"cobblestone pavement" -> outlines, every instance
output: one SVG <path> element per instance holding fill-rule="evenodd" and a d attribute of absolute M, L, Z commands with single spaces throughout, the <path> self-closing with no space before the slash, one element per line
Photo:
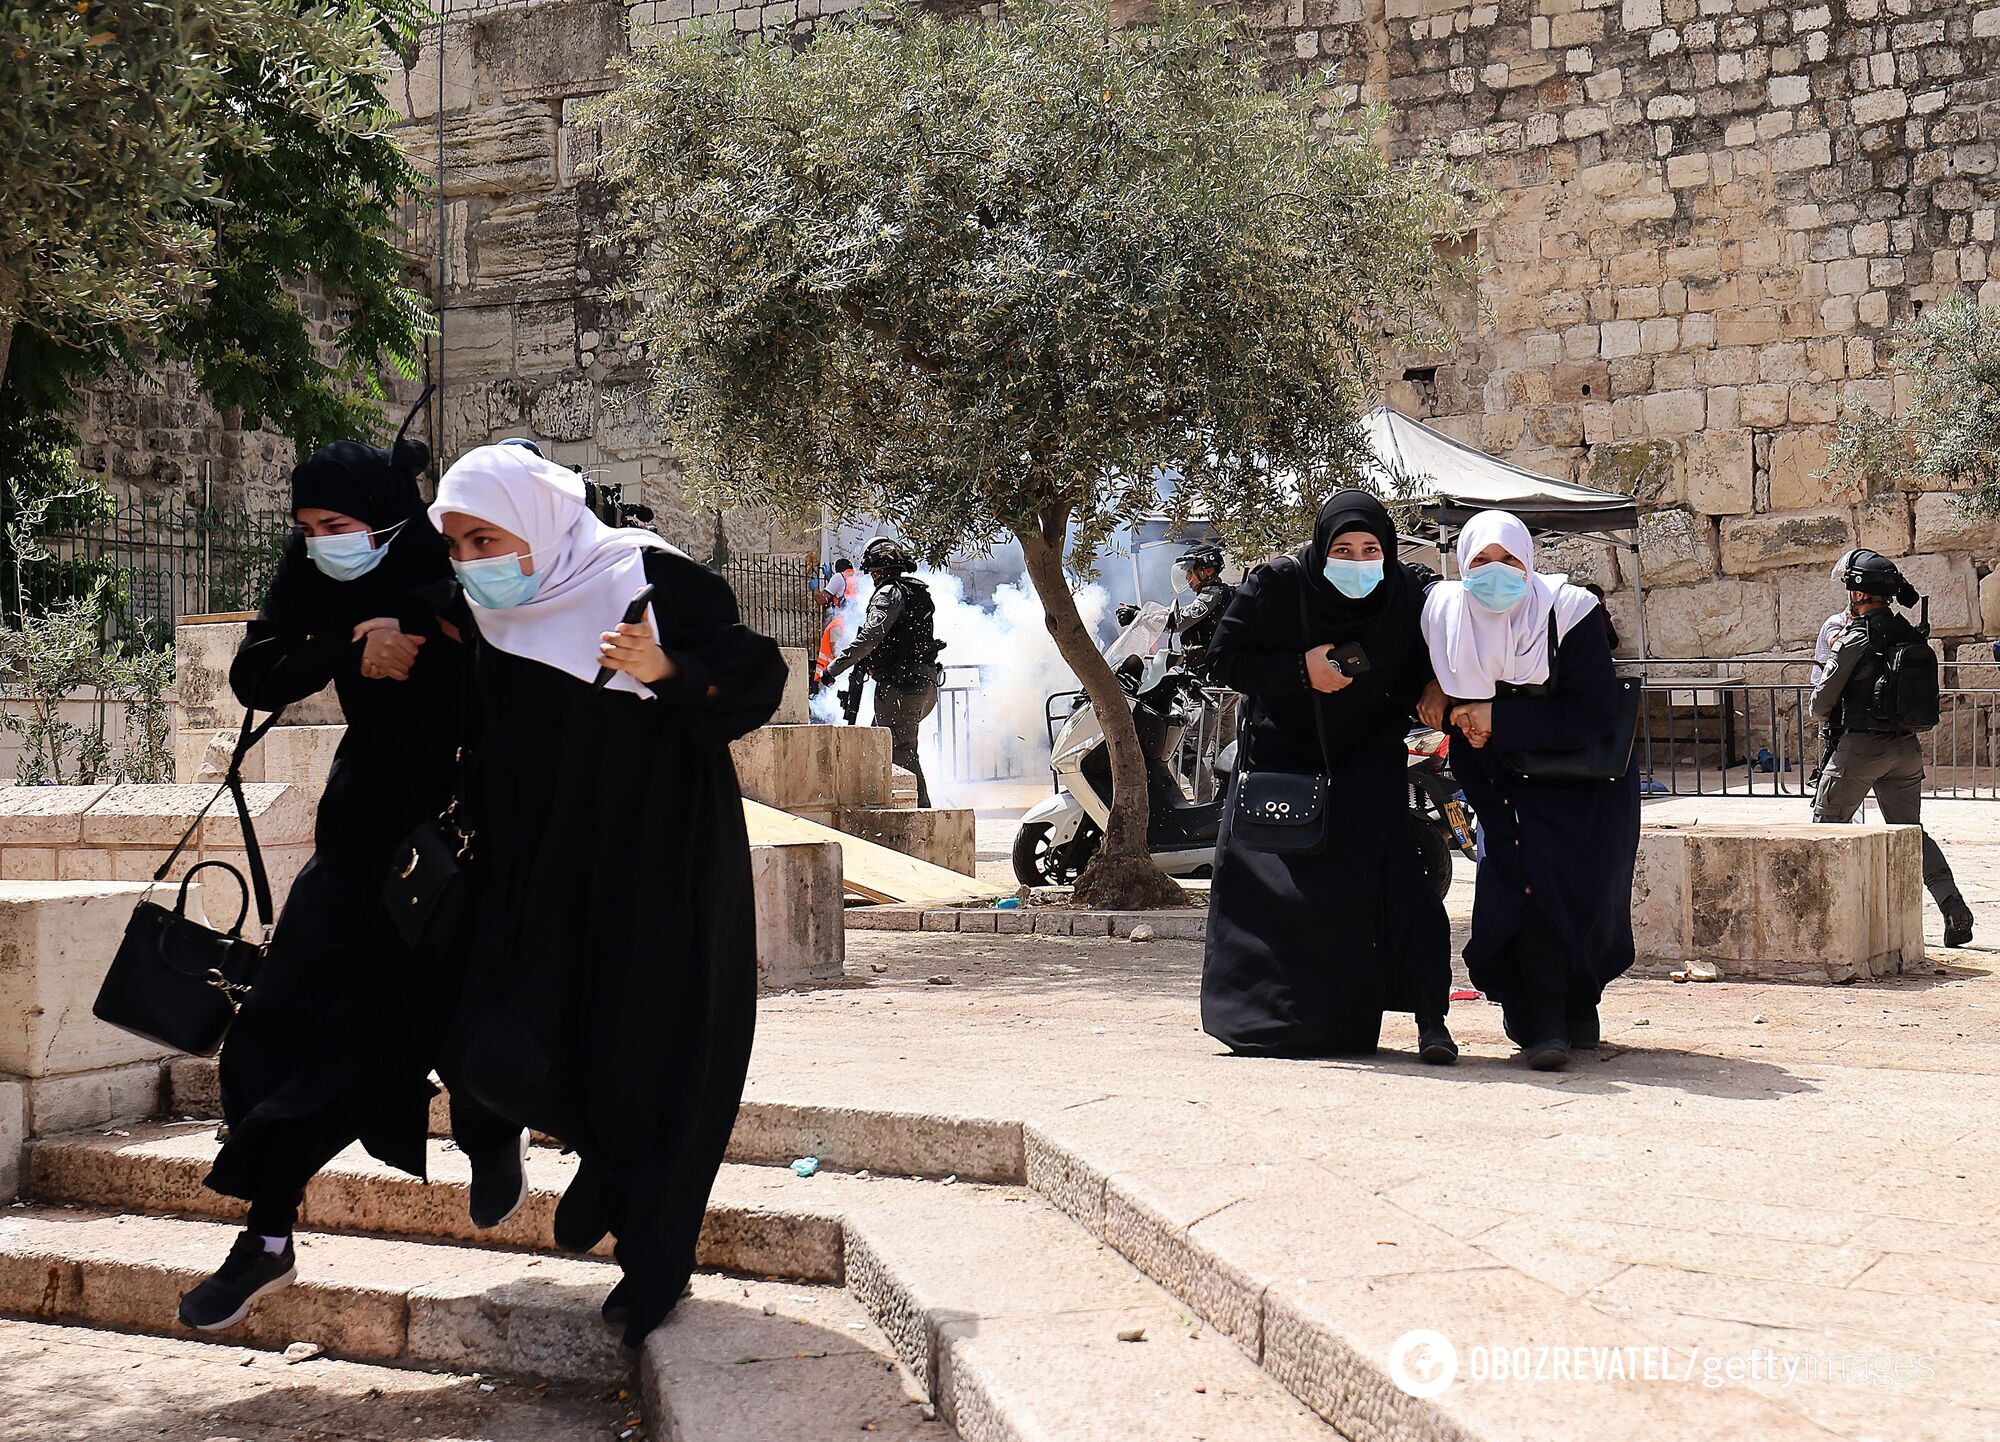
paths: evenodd
<path fill-rule="evenodd" d="M 0 1442 L 460 1442 L 579 1442 L 619 1438 L 637 1412 L 636 1401 L 581 1389 L 517 1385 L 501 1378 L 439 1374 L 319 1359 L 294 1364 L 269 1351 L 0 1319 Z"/>
<path fill-rule="evenodd" d="M 1973 950 L 1937 951 L 1938 916 L 1928 907 L 1932 974 L 1838 987 L 1623 979 L 1606 993 L 1603 1051 L 1556 1076 L 1535 1076 L 1512 1062 L 1493 1005 L 1461 1001 L 1450 1017 L 1467 1055 L 1455 1070 L 1417 1065 L 1410 1020 L 1391 1016 L 1378 1057 L 1313 1063 L 1230 1058 L 1198 1029 L 1198 944 L 914 933 L 850 933 L 847 983 L 763 1004 L 750 1096 L 1020 1119 L 1064 1128 L 1197 1218 L 1255 1217 L 1273 1230 L 1272 1283 L 1313 1261 L 1329 1272 L 1368 1274 L 1372 1302 L 1475 1343 L 1591 1343 L 1561 1328 L 1600 1321 L 1625 1340 L 1678 1349 L 1784 1405 L 1810 1437 L 1989 1440 L 2000 1433 L 2000 1194 L 2000 981 L 2000 808 L 1980 808 L 1944 837 L 1982 926 Z M 1356 1186 L 1380 1205 L 1394 1232 L 1365 1238 L 1314 1230 L 1321 1197 Z M 1525 1281 L 1572 1303 L 1560 1327 L 1516 1314 L 1507 1286 Z M 1564 1414 L 1560 1392 L 1523 1393 L 1524 1423 Z M 1464 874 L 1449 901 L 1462 944 L 1471 890 Z M 1762 1376 L 1768 1354 L 1796 1360 L 1791 1380 Z M 1619 1436 L 1616 1411 L 1569 1435 Z M 1425 1254 L 1449 1246 L 1452 1271 Z"/>

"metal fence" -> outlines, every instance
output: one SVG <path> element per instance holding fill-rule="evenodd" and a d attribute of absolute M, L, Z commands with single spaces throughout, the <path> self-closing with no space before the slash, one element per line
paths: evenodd
<path fill-rule="evenodd" d="M 1620 662 L 1644 677 L 1639 740 L 1641 774 L 1648 794 L 1687 796 L 1765 795 L 1803 797 L 1810 794 L 1809 779 L 1824 754 L 1824 735 L 1810 711 L 1811 659 L 1743 658 Z M 1921 737 L 1926 759 L 1926 796 L 2000 801 L 2000 690 L 1960 686 L 1942 689 L 1939 726 Z"/>
<path fill-rule="evenodd" d="M 938 705 L 928 723 L 929 744 L 921 747 L 925 754 L 937 757 L 944 776 L 954 781 L 969 782 L 1018 779 L 1038 774 L 1046 764 L 1038 759 L 1038 737 L 1014 735 L 1002 719 L 976 711 L 983 690 L 987 708 L 993 706 L 993 693 L 987 685 L 989 668 L 974 664 L 946 664 L 944 684 L 940 689 Z"/>
<path fill-rule="evenodd" d="M 173 498 L 156 504 L 127 504 L 84 515 L 59 516 L 37 540 L 45 555 L 18 560 L 18 588 L 4 599 L 9 616 L 41 610 L 104 583 L 110 600 L 106 624 L 111 634 L 169 645 L 174 624 L 185 615 L 255 609 L 259 604 L 294 524 L 288 512 L 235 505 L 215 506 Z"/>
<path fill-rule="evenodd" d="M 716 568 L 734 592 L 743 624 L 773 639 L 783 646 L 817 650 L 825 617 L 813 596 L 821 584 L 818 572 L 801 561 L 759 556 L 729 559 Z"/>

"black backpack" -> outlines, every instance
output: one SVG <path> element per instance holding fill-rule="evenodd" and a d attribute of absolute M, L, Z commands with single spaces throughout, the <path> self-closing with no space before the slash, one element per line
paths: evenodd
<path fill-rule="evenodd" d="M 1936 654 L 1929 643 L 1928 601 L 1926 597 L 1920 626 L 1903 622 L 1874 651 L 1875 671 L 1868 697 L 1868 714 L 1882 729 L 1915 732 L 1932 730 L 1940 721 L 1940 669 Z"/>

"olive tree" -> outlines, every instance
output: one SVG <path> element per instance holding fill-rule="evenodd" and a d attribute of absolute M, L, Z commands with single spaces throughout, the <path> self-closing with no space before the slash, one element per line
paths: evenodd
<path fill-rule="evenodd" d="M 1968 296 L 1955 296 L 1930 307 L 1892 332 L 1895 361 L 1909 389 L 1901 415 L 1886 416 L 1862 404 L 1843 413 L 1828 469 L 1857 474 L 1870 483 L 1886 484 L 1937 478 L 1962 494 L 1968 506 L 1983 514 L 2000 514 L 2000 309 L 1981 306 Z"/>
<path fill-rule="evenodd" d="M 634 266 L 635 338 L 647 348 L 651 403 L 698 493 L 816 521 L 824 512 L 889 520 L 932 561 L 1017 539 L 1056 645 L 1105 721 L 1116 795 L 1104 843 L 1077 890 L 1099 904 L 1142 905 L 1179 894 L 1146 856 L 1146 773 L 1128 707 L 1075 606 L 1070 587 L 1121 523 L 1159 509 L 1156 476 L 1178 472 L 1174 508 L 1204 511 L 1241 554 L 1296 540 L 1318 494 L 1360 467 L 1359 416 L 1373 401 L 1384 339 L 1441 344 L 1437 311 L 1458 275 L 1464 191 L 1440 156 L 1391 161 L 1375 141 L 1386 117 L 1346 105 L 1332 73 L 1273 86 L 1240 19 L 1182 6 L 1121 28 L 1101 5 L 1018 0 L 989 19 L 943 17 L 899 0 L 796 45 L 697 29 L 637 48 L 594 113 L 605 138 L 600 174 L 618 187 Z"/>

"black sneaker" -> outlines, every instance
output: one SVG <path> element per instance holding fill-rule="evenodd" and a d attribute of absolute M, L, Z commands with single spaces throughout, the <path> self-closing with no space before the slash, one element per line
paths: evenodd
<path fill-rule="evenodd" d="M 529 1183 L 524 1169 L 529 1136 L 523 1130 L 513 1151 L 500 1153 L 484 1162 L 474 1159 L 469 1195 L 469 1213 L 474 1226 L 483 1230 L 499 1227 L 519 1211 L 528 1197 Z"/>
<path fill-rule="evenodd" d="M 1951 905 L 1944 908 L 1945 919 L 1944 946 L 1952 948 L 1965 947 L 1973 938 L 1973 915 L 1964 900 L 1960 897 Z"/>
<path fill-rule="evenodd" d="M 291 1283 L 296 1275 L 295 1249 L 289 1237 L 282 1252 L 267 1252 L 262 1237 L 246 1230 L 240 1233 L 220 1269 L 184 1296 L 177 1311 L 181 1323 L 196 1330 L 211 1331 L 232 1327 L 243 1320 L 254 1301 Z"/>
<path fill-rule="evenodd" d="M 1568 1042 L 1560 1038 L 1554 1038 L 1537 1043 L 1523 1050 L 1523 1058 L 1531 1069 L 1545 1072 L 1562 1070 L 1571 1060 L 1571 1049 Z"/>
<path fill-rule="evenodd" d="M 1419 1058 L 1424 1063 L 1437 1066 L 1447 1066 L 1455 1064 L 1460 1053 L 1446 1023 L 1441 1019 L 1420 1025 L 1419 1048 Z"/>
<path fill-rule="evenodd" d="M 1601 1046 L 1601 1026 L 1597 1007 L 1573 1005 L 1569 1010 L 1567 1028 L 1569 1044 L 1572 1050 L 1595 1050 Z"/>

